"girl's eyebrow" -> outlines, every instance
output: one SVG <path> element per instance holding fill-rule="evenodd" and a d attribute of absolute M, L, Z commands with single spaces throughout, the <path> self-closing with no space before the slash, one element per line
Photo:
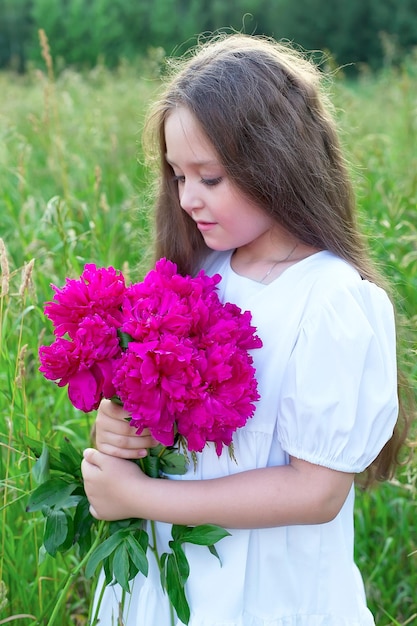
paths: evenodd
<path fill-rule="evenodd" d="M 220 163 L 216 160 L 212 159 L 207 160 L 203 159 L 199 160 L 200 159 L 197 159 L 191 163 L 191 165 L 196 166 L 215 166 L 219 167 Z M 177 166 L 177 165 L 174 161 L 170 160 L 166 152 L 165 154 L 165 159 L 168 164 L 172 166 Z"/>

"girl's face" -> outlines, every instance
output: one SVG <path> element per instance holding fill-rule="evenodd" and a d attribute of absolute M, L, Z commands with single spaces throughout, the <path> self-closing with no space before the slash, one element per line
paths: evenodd
<path fill-rule="evenodd" d="M 178 194 L 181 208 L 191 216 L 209 248 L 220 251 L 249 246 L 252 255 L 266 256 L 270 235 L 275 223 L 261 208 L 253 204 L 229 179 L 214 148 L 203 132 L 199 124 L 191 112 L 186 107 L 178 107 L 169 114 L 165 124 L 166 160 L 171 167 L 178 186 Z"/>

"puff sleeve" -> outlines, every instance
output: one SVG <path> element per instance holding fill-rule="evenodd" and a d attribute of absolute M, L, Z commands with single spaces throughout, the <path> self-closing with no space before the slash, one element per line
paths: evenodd
<path fill-rule="evenodd" d="M 323 298 L 301 325 L 284 377 L 278 415 L 278 437 L 284 450 L 292 456 L 337 470 L 356 473 L 364 470 L 374 460 L 391 436 L 398 415 L 395 326 L 392 305 L 384 291 L 368 281 L 359 281 L 354 285 L 334 290 L 329 297 Z"/>

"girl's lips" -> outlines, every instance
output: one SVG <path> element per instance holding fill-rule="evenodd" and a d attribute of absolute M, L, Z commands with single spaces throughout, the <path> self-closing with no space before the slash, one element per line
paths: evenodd
<path fill-rule="evenodd" d="M 206 231 L 212 229 L 216 224 L 216 223 L 200 221 L 198 222 L 196 222 L 197 228 L 201 231 Z"/>

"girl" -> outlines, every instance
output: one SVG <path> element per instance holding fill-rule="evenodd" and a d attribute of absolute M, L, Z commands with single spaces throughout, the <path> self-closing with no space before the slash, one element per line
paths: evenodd
<path fill-rule="evenodd" d="M 156 520 L 162 549 L 172 523 L 192 525 L 214 523 L 230 529 L 231 535 L 217 545 L 222 565 L 200 546 L 186 546 L 191 572 L 186 591 L 191 609 L 190 626 L 369 626 L 375 623 L 365 601 L 363 583 L 353 560 L 354 476 L 368 468 L 368 479 L 391 477 L 401 440 L 395 428 L 398 413 L 394 318 L 391 304 L 370 261 L 355 221 L 353 195 L 326 98 L 320 88 L 318 71 L 296 52 L 270 40 L 237 34 L 219 37 L 201 46 L 172 81 L 151 115 L 149 129 L 156 131 L 162 177 L 156 205 L 157 239 L 155 256 L 173 259 L 182 273 L 194 273 L 202 267 L 210 274 L 221 273 L 220 297 L 250 311 L 264 348 L 252 351 L 260 395 L 254 417 L 234 437 L 235 462 L 224 452 L 219 459 L 211 445 L 198 454 L 197 465 L 177 480 L 155 480 L 146 476 L 127 459 L 146 455 L 146 449 L 156 444 L 147 431 L 137 437 L 121 408 L 106 400 L 101 403 L 96 422 L 96 450 L 86 449 L 82 469 L 92 514 L 99 519 L 113 520 L 134 517 Z M 167 600 L 160 588 L 159 574 L 151 559 L 151 572 L 135 580 L 122 618 L 127 626 L 166 626 L 170 623 Z M 99 624 L 105 626 L 118 623 L 120 591 L 116 586 L 105 588 Z"/>

